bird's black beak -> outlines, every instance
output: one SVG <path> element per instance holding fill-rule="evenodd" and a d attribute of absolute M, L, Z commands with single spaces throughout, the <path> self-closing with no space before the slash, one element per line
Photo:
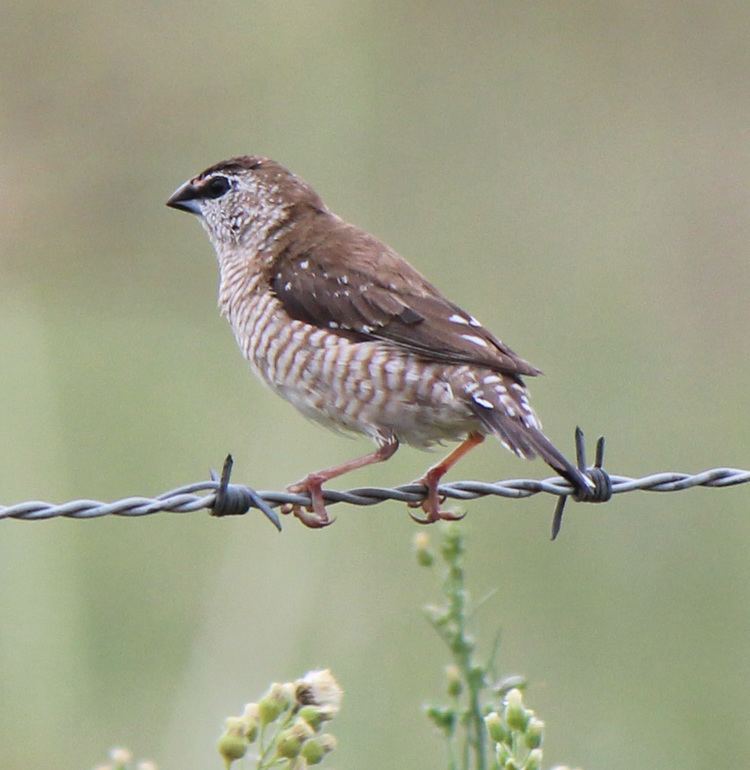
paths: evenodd
<path fill-rule="evenodd" d="M 172 208 L 199 215 L 203 214 L 202 213 L 199 201 L 201 196 L 197 188 L 191 182 L 187 182 L 178 188 L 168 200 L 165 204 Z"/>

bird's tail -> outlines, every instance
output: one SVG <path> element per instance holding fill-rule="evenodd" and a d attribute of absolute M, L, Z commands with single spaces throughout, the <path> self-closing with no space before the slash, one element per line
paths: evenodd
<path fill-rule="evenodd" d="M 475 379 L 465 385 L 465 390 L 470 399 L 471 407 L 487 431 L 495 435 L 505 447 L 520 457 L 531 460 L 538 455 L 554 470 L 570 482 L 578 491 L 591 491 L 592 482 L 561 453 L 543 433 L 541 424 L 528 400 L 526 388 L 518 378 L 489 371 L 484 377 Z"/>

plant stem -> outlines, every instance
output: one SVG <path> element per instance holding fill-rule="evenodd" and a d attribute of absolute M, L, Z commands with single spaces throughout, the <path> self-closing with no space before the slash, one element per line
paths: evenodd
<path fill-rule="evenodd" d="M 445 592 L 449 599 L 450 615 L 456 626 L 451 645 L 455 660 L 469 689 L 469 724 L 467 739 L 474 749 L 476 770 L 486 770 L 486 744 L 485 729 L 481 706 L 481 693 L 484 683 L 484 672 L 480 667 L 472 665 L 472 655 L 474 644 L 466 629 L 467 616 L 465 578 L 462 562 L 463 544 L 457 537 L 447 558 L 449 569 L 445 586 Z"/>
<path fill-rule="evenodd" d="M 275 745 L 278 737 L 282 730 L 290 724 L 292 715 L 291 712 L 276 728 L 268 745 L 264 747 L 262 742 L 263 738 L 263 731 L 265 726 L 261 726 L 261 737 L 259 746 L 261 750 L 261 754 L 258 760 L 257 766 L 257 770 L 265 770 L 275 762 L 271 760 L 271 764 L 265 764 L 270 751 Z"/>

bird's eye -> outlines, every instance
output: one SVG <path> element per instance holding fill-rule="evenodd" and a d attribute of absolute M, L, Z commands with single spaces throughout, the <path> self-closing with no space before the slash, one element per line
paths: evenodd
<path fill-rule="evenodd" d="M 204 188 L 204 197 L 212 199 L 218 198 L 225 194 L 231 187 L 229 180 L 225 177 L 221 176 L 215 176 Z"/>

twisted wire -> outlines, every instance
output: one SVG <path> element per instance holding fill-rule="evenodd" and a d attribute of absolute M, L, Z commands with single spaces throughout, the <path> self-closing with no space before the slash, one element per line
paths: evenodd
<path fill-rule="evenodd" d="M 182 486 L 154 497 L 130 497 L 111 502 L 83 499 L 57 504 L 40 501 L 29 501 L 7 506 L 0 506 L 0 519 L 14 519 L 33 521 L 62 517 L 78 519 L 92 519 L 110 515 L 136 517 L 164 512 L 185 513 L 207 509 L 219 515 L 241 514 L 252 508 L 260 509 L 279 529 L 278 517 L 273 509 L 285 504 L 310 505 L 308 495 L 277 491 L 256 490 L 244 485 L 229 483 L 230 462 L 229 457 L 222 479 L 215 478 Z M 638 478 L 609 474 L 614 495 L 638 490 L 652 492 L 674 492 L 694 487 L 723 488 L 750 482 L 750 470 L 723 467 L 692 474 L 677 472 L 660 472 Z M 563 497 L 571 495 L 574 491 L 569 483 L 560 477 L 551 477 L 543 480 L 513 479 L 491 483 L 476 481 L 459 481 L 440 485 L 439 492 L 447 498 L 464 501 L 489 496 L 519 499 L 542 493 Z M 394 487 L 359 487 L 341 491 L 323 490 L 326 504 L 346 503 L 357 506 L 371 506 L 390 500 L 406 503 L 420 503 L 426 491 L 422 484 L 412 483 Z M 219 513 L 216 505 L 230 505 Z"/>

